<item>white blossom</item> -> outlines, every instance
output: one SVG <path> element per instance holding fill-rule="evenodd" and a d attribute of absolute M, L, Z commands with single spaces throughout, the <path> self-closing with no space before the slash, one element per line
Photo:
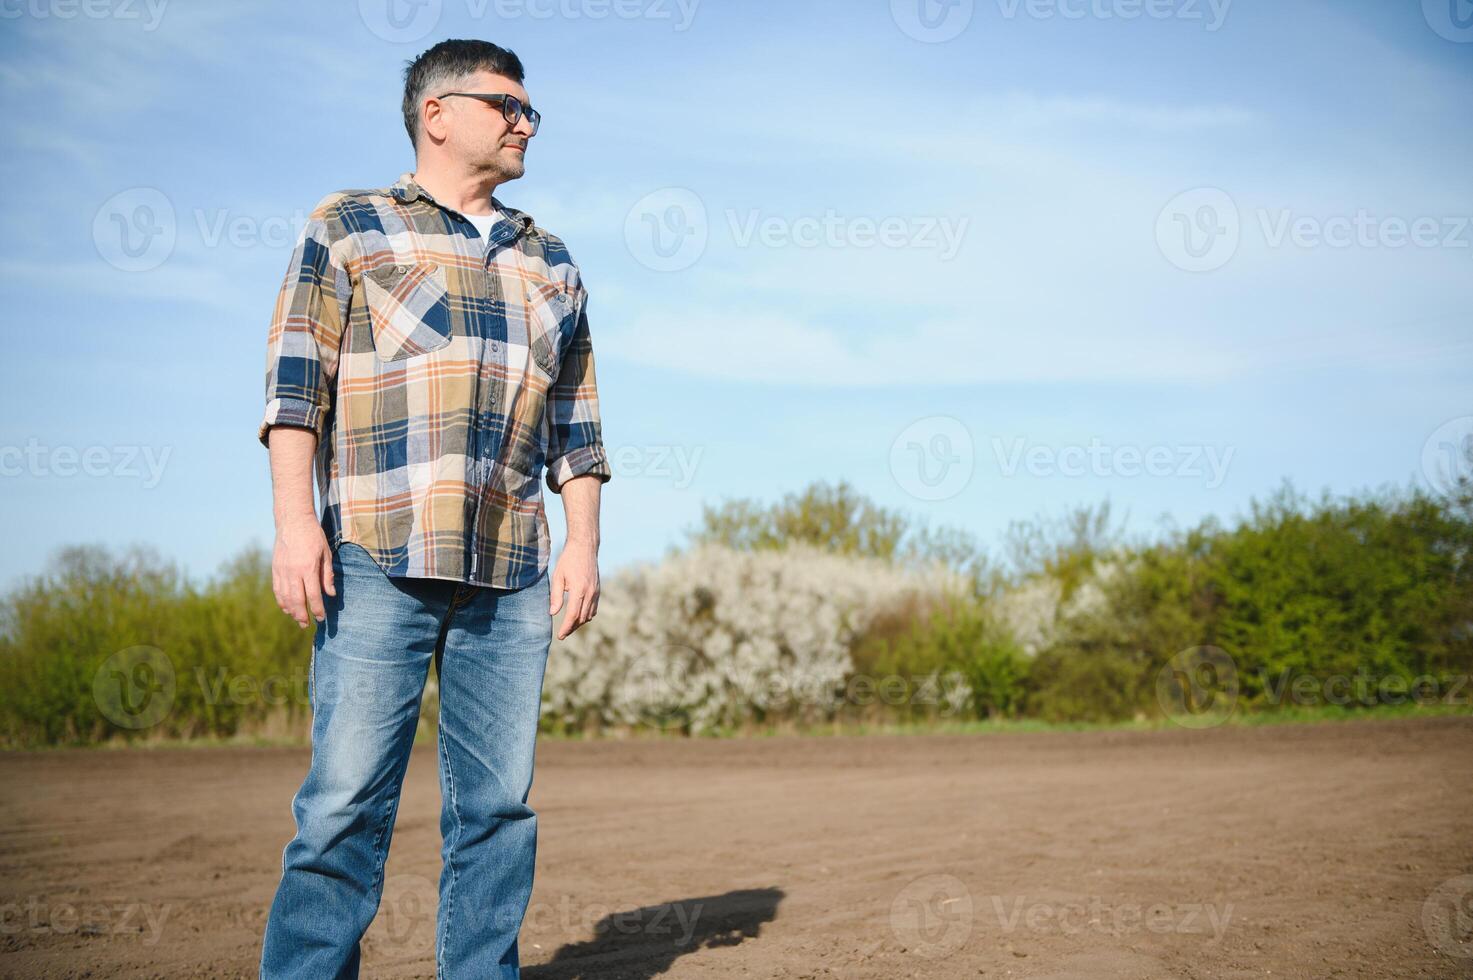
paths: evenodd
<path fill-rule="evenodd" d="M 575 728 L 590 719 L 604 726 L 669 725 L 700 732 L 764 717 L 821 717 L 838 704 L 853 668 L 851 646 L 878 614 L 911 596 L 935 597 L 965 588 L 963 577 L 938 565 L 910 571 L 877 559 L 835 555 L 801 544 L 778 550 L 742 551 L 711 543 L 654 563 L 636 565 L 602 582 L 598 616 L 553 649 L 544 686 L 544 712 Z"/>

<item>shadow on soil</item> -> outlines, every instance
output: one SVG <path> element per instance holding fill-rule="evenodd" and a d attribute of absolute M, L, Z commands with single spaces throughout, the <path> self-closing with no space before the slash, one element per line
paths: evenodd
<path fill-rule="evenodd" d="M 779 887 L 733 891 L 725 894 L 666 903 L 614 913 L 601 919 L 595 927 L 596 939 L 563 946 L 548 963 L 522 967 L 524 980 L 647 980 L 666 973 L 678 957 L 703 948 L 740 945 L 743 941 L 757 937 L 763 924 L 773 920 L 784 893 Z"/>

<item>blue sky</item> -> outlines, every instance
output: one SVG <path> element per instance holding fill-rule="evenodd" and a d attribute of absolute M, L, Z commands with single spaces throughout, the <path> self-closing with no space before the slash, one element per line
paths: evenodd
<path fill-rule="evenodd" d="M 272 542 L 268 456 L 254 436 L 263 406 L 265 330 L 302 216 L 330 190 L 387 184 L 414 165 L 399 115 L 402 63 L 442 37 L 484 37 L 517 51 L 544 123 L 527 156 L 527 175 L 497 192 L 566 240 L 585 277 L 613 481 L 604 488 L 603 572 L 677 545 L 705 503 L 736 496 L 772 500 L 816 480 L 846 480 L 882 504 L 995 541 L 1009 521 L 1109 498 L 1136 530 L 1239 514 L 1286 479 L 1315 494 L 1434 479 L 1436 448 L 1473 432 L 1473 116 L 1473 14 L 1465 0 L 1331 2 L 1247 0 L 920 0 L 740 4 L 707 0 L 443 0 L 296 4 L 8 0 L 0 4 L 4 135 L 13 181 L 4 214 L 5 409 L 0 424 L 7 547 L 0 552 L 0 585 L 39 572 L 62 544 L 147 542 L 200 578 L 248 544 Z M 546 494 L 555 533 L 563 526 L 557 496 Z"/>

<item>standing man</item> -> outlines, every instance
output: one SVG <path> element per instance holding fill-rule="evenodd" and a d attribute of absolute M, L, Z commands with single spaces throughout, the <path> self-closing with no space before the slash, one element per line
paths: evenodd
<path fill-rule="evenodd" d="M 317 620 L 309 678 L 313 712 L 311 768 L 291 804 L 297 833 L 287 845 L 265 932 L 260 975 L 271 980 L 323 980 L 358 976 L 361 939 L 380 906 L 385 862 L 430 661 L 438 679 L 442 854 L 435 946 L 438 978 L 519 977 L 517 937 L 533 884 L 537 815 L 528 805 L 543 678 L 556 614 L 566 605 L 560 640 L 597 612 L 600 491 L 612 475 L 601 434 L 584 285 L 564 243 L 492 195 L 496 187 L 524 174 L 524 157 L 541 120 L 523 87 L 523 67 L 514 53 L 480 40 L 448 40 L 422 53 L 406 68 L 403 110 L 417 165 L 389 188 L 331 193 L 313 210 L 292 258 L 270 328 L 262 441 L 270 450 L 276 529 L 272 584 L 280 607 L 304 627 Z M 540 483 L 544 469 L 547 487 L 563 499 L 569 536 L 554 571 Z M 323 503 L 320 519 L 313 508 L 313 474 Z"/>

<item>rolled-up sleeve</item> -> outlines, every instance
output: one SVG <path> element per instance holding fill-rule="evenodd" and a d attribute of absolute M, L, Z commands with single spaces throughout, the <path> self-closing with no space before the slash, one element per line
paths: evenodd
<path fill-rule="evenodd" d="M 551 492 L 560 493 L 563 484 L 574 477 L 590 474 L 597 476 L 602 484 L 611 480 L 612 472 L 602 437 L 593 353 L 587 318 L 587 292 L 580 284 L 575 327 L 563 353 L 559 374 L 549 391 L 546 406 L 548 417 L 548 437 L 546 483 Z"/>
<path fill-rule="evenodd" d="M 283 425 L 310 429 L 320 437 L 332 403 L 332 390 L 344 328 L 344 315 L 352 288 L 342 262 L 334 259 L 329 198 L 319 205 L 301 231 L 276 303 L 268 336 L 264 415 L 257 431 L 262 446 L 269 446 L 268 433 L 273 426 Z"/>

